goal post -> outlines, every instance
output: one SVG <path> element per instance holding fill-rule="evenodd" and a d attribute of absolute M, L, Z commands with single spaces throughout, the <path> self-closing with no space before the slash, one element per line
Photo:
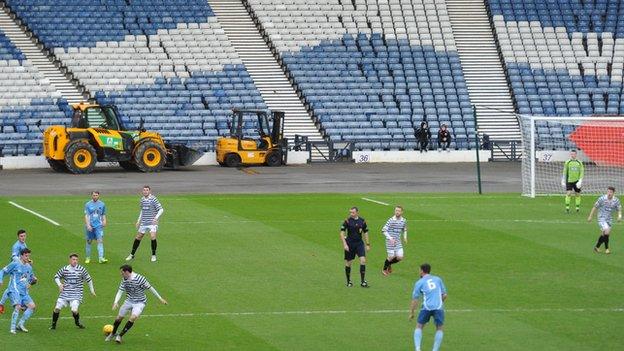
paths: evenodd
<path fill-rule="evenodd" d="M 604 193 L 609 185 L 616 187 L 616 191 L 624 192 L 624 116 L 560 117 L 526 116 L 520 116 L 523 140 L 522 169 L 522 175 L 523 195 L 531 197 L 542 195 L 553 195 L 565 193 L 565 189 L 561 184 L 564 162 L 569 159 L 571 150 L 577 150 L 579 160 L 583 162 L 585 169 L 582 187 L 583 193 L 595 194 Z"/>

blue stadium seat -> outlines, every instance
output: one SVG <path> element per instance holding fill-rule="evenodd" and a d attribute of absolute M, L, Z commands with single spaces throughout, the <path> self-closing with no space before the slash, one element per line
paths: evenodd
<path fill-rule="evenodd" d="M 497 30 L 499 42 L 513 46 L 513 52 L 508 49 L 503 52 L 506 63 L 506 69 L 517 104 L 518 112 L 525 114 L 562 116 L 621 114 L 624 101 L 624 93 L 622 81 L 622 69 L 618 67 L 616 57 L 621 56 L 621 50 L 613 47 L 614 39 L 621 40 L 624 36 L 624 27 L 617 1 L 602 0 L 586 2 L 559 0 L 545 1 L 535 0 L 488 0 L 487 4 L 493 16 L 502 16 L 503 22 L 497 21 L 497 26 L 505 25 L 507 30 Z M 538 129 L 545 139 L 561 140 L 566 142 L 558 142 L 558 147 L 571 146 L 563 129 Z M 540 62 L 546 62 L 543 66 L 528 55 L 539 49 L 538 39 L 532 42 L 525 34 L 530 32 L 533 38 L 545 38 L 552 53 L 550 57 L 544 58 L 544 49 L 539 52 Z M 569 48 L 582 52 L 575 53 L 571 62 Z M 514 55 L 526 56 L 524 60 L 518 60 Z M 518 33 L 522 34 L 522 40 L 516 40 Z M 540 29 L 544 33 L 535 33 Z M 562 47 L 554 46 L 558 42 Z M 530 63 L 525 63 L 528 56 Z"/>
<path fill-rule="evenodd" d="M 174 29 L 180 23 L 199 23 L 204 22 L 210 17 L 214 15 L 207 1 L 197 0 L 172 0 L 165 2 L 158 2 L 150 0 L 135 0 L 131 2 L 117 1 L 104 1 L 100 2 L 71 0 L 60 0 L 53 3 L 46 0 L 7 0 L 6 2 L 41 40 L 47 48 L 60 47 L 94 47 L 98 41 L 122 41 L 126 35 L 147 34 L 156 34 L 158 29 Z M 79 13 L 81 17 L 76 18 L 75 13 Z"/>
<path fill-rule="evenodd" d="M 407 142 L 407 138 L 413 138 L 412 119 L 426 116 L 432 120 L 449 115 L 451 103 L 455 103 L 453 112 L 461 119 L 466 111 L 472 119 L 470 104 L 457 54 L 453 52 L 436 52 L 430 47 L 412 47 L 407 40 L 382 39 L 382 35 L 378 33 L 366 34 L 360 33 L 355 36 L 345 34 L 342 39 L 322 41 L 317 47 L 302 47 L 298 53 L 285 53 L 284 60 L 290 77 L 294 79 L 299 91 L 313 108 L 317 120 L 322 126 L 329 121 L 345 120 L 355 121 L 350 128 L 361 128 L 358 138 L 369 137 L 369 141 L 358 141 L 357 147 L 377 149 L 382 148 L 402 149 L 416 146 Z M 335 128 L 329 126 L 322 129 L 333 140 L 351 140 L 349 128 Z M 334 101 L 347 108 L 338 110 L 327 109 Z M 467 110 L 460 109 L 459 101 L 466 103 Z M 462 91 L 456 90 L 455 81 L 459 83 Z M 325 74 L 332 76 L 329 82 L 324 79 Z M 400 57 L 410 57 L 409 61 L 401 61 Z M 388 141 L 378 143 L 375 139 Z M 341 52 L 349 55 L 334 55 Z M 331 83 L 331 89 L 326 88 Z"/>

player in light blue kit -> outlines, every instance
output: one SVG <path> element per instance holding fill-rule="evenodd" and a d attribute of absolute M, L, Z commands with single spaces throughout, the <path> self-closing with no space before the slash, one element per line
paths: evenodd
<path fill-rule="evenodd" d="M 97 240 L 98 259 L 98 263 L 105 263 L 109 261 L 104 256 L 103 234 L 104 235 L 103 229 L 107 225 L 106 210 L 105 204 L 99 199 L 100 195 L 99 191 L 93 191 L 91 195 L 92 199 L 85 204 L 84 212 L 85 216 L 86 253 L 85 263 L 89 264 L 91 260 L 91 244 L 93 240 Z"/>
<path fill-rule="evenodd" d="M 446 288 L 441 278 L 430 274 L 431 267 L 427 262 L 420 266 L 420 278 L 416 283 L 414 287 L 410 309 L 409 320 L 413 320 L 415 310 L 422 295 L 422 308 L 417 319 L 417 325 L 414 334 L 415 351 L 421 351 L 422 330 L 424 325 L 429 322 L 432 316 L 436 325 L 436 330 L 433 348 L 433 351 L 439 351 L 443 337 L 444 312 L 443 305 L 447 297 L 447 293 Z"/>
<path fill-rule="evenodd" d="M 25 230 L 21 229 L 17 231 L 17 240 L 12 247 L 11 256 L 11 261 L 18 261 L 20 257 L 20 253 L 23 249 L 27 248 L 26 241 L 27 234 Z"/>
<path fill-rule="evenodd" d="M 20 257 L 20 253 L 22 250 L 27 248 L 26 242 L 25 242 L 27 234 L 24 229 L 17 230 L 17 236 L 18 240 L 14 244 L 12 247 L 11 256 L 11 262 L 15 261 L 19 261 Z M 0 299 L 0 314 L 4 314 L 4 304 L 8 297 L 9 287 L 3 293 L 2 297 Z"/>
<path fill-rule="evenodd" d="M 613 212 L 618 212 L 617 220 L 618 222 L 622 220 L 622 207 L 619 199 L 614 196 L 615 192 L 615 187 L 608 187 L 607 194 L 601 196 L 596 202 L 589 215 L 588 220 L 590 223 L 594 214 L 598 209 L 598 223 L 601 229 L 601 234 L 594 248 L 594 252 L 600 252 L 600 247 L 603 242 L 605 245 L 605 253 L 610 255 L 609 242 L 609 238 L 612 226 L 612 216 Z"/>
<path fill-rule="evenodd" d="M 29 294 L 29 289 L 31 285 L 35 284 L 37 280 L 33 273 L 30 263 L 30 250 L 26 248 L 21 251 L 19 261 L 12 262 L 0 271 L 0 285 L 5 275 L 10 275 L 8 296 L 14 308 L 10 326 L 10 332 L 15 335 L 17 330 L 28 332 L 24 325 L 34 312 L 36 306 Z M 19 315 L 23 307 L 27 307 L 20 320 Z"/>

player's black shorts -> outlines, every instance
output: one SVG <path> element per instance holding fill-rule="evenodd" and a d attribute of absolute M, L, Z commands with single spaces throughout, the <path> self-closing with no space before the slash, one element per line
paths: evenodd
<path fill-rule="evenodd" d="M 361 257 L 365 257 L 366 255 L 366 250 L 364 242 L 359 242 L 361 243 L 347 243 L 348 247 L 349 247 L 349 251 L 344 250 L 344 259 L 348 261 L 349 261 L 353 260 L 356 256 Z"/>
<path fill-rule="evenodd" d="M 566 185 L 566 190 L 569 191 L 573 190 L 577 193 L 580 193 L 581 191 L 582 190 L 578 187 L 577 186 L 577 182 L 567 182 Z"/>

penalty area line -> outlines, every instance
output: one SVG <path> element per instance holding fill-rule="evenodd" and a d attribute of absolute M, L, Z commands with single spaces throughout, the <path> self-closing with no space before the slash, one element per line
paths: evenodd
<path fill-rule="evenodd" d="M 386 206 L 389 206 L 389 204 L 384 202 L 378 201 L 373 199 L 362 197 L 361 199 L 365 201 L 367 201 L 378 204 Z"/>
<path fill-rule="evenodd" d="M 303 310 L 283 311 L 259 311 L 237 312 L 209 312 L 187 313 L 151 314 L 147 314 L 141 315 L 141 318 L 167 318 L 171 317 L 175 318 L 186 317 L 217 317 L 221 316 L 225 317 L 232 316 L 276 316 L 299 315 L 335 315 L 358 314 L 406 314 L 410 311 L 406 309 L 383 309 L 379 310 L 311 310 L 307 311 Z M 511 308 L 507 309 L 501 308 L 482 309 L 476 308 L 468 308 L 466 309 L 444 309 L 448 313 L 522 313 L 569 312 L 577 313 L 590 312 L 600 312 L 623 313 L 624 308 Z M 81 316 L 82 319 L 110 319 L 115 318 L 115 315 L 98 315 L 94 316 Z M 31 320 L 50 320 L 50 317 L 35 317 Z M 70 316 L 65 316 L 60 319 L 74 319 Z"/>
<path fill-rule="evenodd" d="M 12 201 L 8 201 L 9 204 L 22 210 L 32 214 L 56 226 L 61 226 L 59 223 L 41 214 L 22 206 Z"/>

